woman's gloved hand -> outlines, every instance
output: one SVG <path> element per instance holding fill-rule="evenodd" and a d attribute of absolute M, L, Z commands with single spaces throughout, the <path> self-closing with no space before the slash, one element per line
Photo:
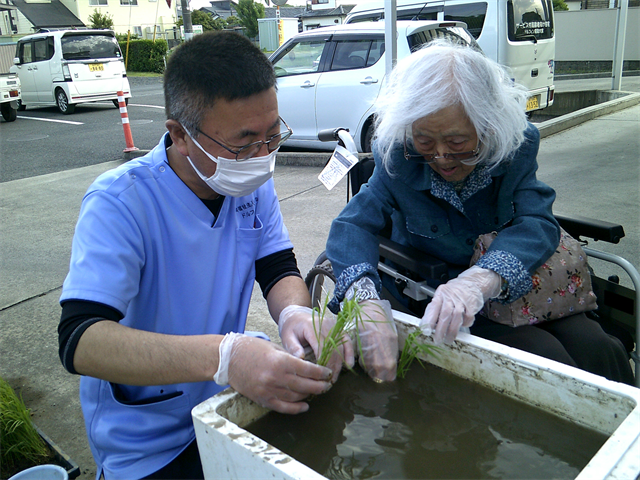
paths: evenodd
<path fill-rule="evenodd" d="M 397 330 L 392 314 L 390 305 L 387 300 L 376 300 L 370 299 L 360 303 L 362 310 L 361 314 L 362 320 L 358 322 L 359 354 L 359 360 L 360 364 L 371 378 L 378 382 L 387 381 L 392 381 L 396 378 L 397 362 L 399 352 Z"/>
<path fill-rule="evenodd" d="M 299 358 L 305 358 L 305 346 L 311 347 L 316 357 L 320 356 L 321 341 L 327 336 L 335 324 L 335 318 L 331 315 L 325 315 L 319 333 L 314 330 L 320 327 L 317 312 L 315 326 L 312 317 L 312 310 L 308 307 L 293 305 L 289 305 L 280 313 L 278 324 L 282 344 L 286 351 Z M 343 362 L 350 368 L 354 365 L 354 356 L 353 345 L 349 337 L 345 334 L 344 341 L 340 347 L 333 353 L 326 366 L 333 371 L 331 382 L 335 384 L 341 371 Z"/>
<path fill-rule="evenodd" d="M 329 390 L 331 386 L 330 380 L 332 376 L 331 370 L 293 356 L 277 345 L 262 339 L 234 332 L 225 335 L 219 346 L 219 366 L 213 380 L 220 385 L 229 385 L 237 391 L 264 407 L 286 414 L 295 414 L 307 411 L 309 407 L 303 400 L 310 395 L 319 395 Z"/>
<path fill-rule="evenodd" d="M 439 344 L 444 340 L 445 343 L 452 343 L 461 327 L 470 327 L 473 323 L 476 315 L 482 308 L 486 301 L 499 295 L 501 290 L 502 279 L 500 275 L 493 271 L 476 266 L 472 266 L 457 277 L 438 287 L 432 300 L 427 306 L 420 325 L 423 332 L 430 336 L 433 332 L 434 343 Z"/>

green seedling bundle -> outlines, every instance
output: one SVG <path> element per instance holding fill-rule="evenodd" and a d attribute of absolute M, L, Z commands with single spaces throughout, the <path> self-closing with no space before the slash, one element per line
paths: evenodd
<path fill-rule="evenodd" d="M 337 350 L 353 335 L 359 353 L 362 360 L 361 344 L 359 337 L 359 327 L 364 326 L 364 322 L 374 322 L 369 318 L 363 318 L 362 307 L 355 299 L 346 300 L 342 301 L 342 307 L 336 318 L 336 322 L 324 339 L 321 337 L 322 325 L 327 313 L 328 295 L 321 309 L 313 308 L 312 317 L 316 339 L 321 346 L 317 364 L 326 366 L 333 353 Z M 397 366 L 397 378 L 404 378 L 414 360 L 423 365 L 418 355 L 436 355 L 437 347 L 421 343 L 417 340 L 421 332 L 417 330 L 408 335 L 400 355 Z"/>
<path fill-rule="evenodd" d="M 0 436 L 2 445 L 0 459 L 0 471 L 4 474 L 15 471 L 24 465 L 31 466 L 39 464 L 49 459 L 51 454 L 47 446 L 36 430 L 32 422 L 30 410 L 26 407 L 22 400 L 5 380 L 0 377 Z"/>

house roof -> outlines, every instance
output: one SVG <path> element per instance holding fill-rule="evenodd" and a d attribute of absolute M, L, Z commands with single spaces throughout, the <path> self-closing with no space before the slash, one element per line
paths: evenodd
<path fill-rule="evenodd" d="M 306 11 L 306 7 L 284 7 L 280 9 L 280 18 L 298 18 Z M 265 7 L 265 18 L 276 18 L 276 7 Z"/>
<path fill-rule="evenodd" d="M 355 6 L 356 5 L 341 5 L 335 8 L 312 10 L 306 10 L 299 16 L 302 18 L 321 17 L 344 16 L 348 15 Z"/>
<path fill-rule="evenodd" d="M 10 0 L 17 8 L 33 25 L 36 29 L 43 28 L 64 28 L 85 27 L 85 24 L 79 19 L 65 6 L 58 0 L 52 0 L 46 3 L 28 3 L 23 0 Z"/>

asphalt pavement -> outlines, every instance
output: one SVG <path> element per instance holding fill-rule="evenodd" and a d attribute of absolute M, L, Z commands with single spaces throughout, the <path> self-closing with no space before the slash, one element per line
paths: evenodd
<path fill-rule="evenodd" d="M 58 301 L 68 265 L 73 232 L 83 194 L 92 181 L 101 173 L 123 162 L 115 161 L 0 184 L 0 323 L 2 330 L 0 349 L 0 373 L 21 395 L 32 412 L 35 423 L 81 467 L 80 480 L 95 478 L 95 466 L 88 447 L 78 397 L 79 377 L 70 375 L 62 367 L 57 356 L 57 328 L 60 312 Z M 625 227 L 626 236 L 619 245 L 597 244 L 591 246 L 622 255 L 640 269 L 640 103 L 610 113 L 602 110 L 575 125 L 543 138 L 539 155 L 539 178 L 557 190 L 556 212 L 580 215 L 620 223 Z M 347 200 L 345 179 L 329 192 L 317 178 L 330 153 L 311 155 L 281 153 L 274 177 L 284 218 L 294 244 L 300 269 L 304 276 L 324 246 L 331 221 L 341 210 Z M 277 340 L 277 329 L 268 315 L 265 303 L 256 287 L 249 315 L 249 329 L 264 331 Z M 623 89 L 640 93 L 638 77 L 623 81 Z M 610 89 L 610 79 L 602 79 L 602 85 L 590 88 Z M 558 81 L 558 92 L 564 88 L 563 81 Z M 579 89 L 580 85 L 567 88 Z"/>

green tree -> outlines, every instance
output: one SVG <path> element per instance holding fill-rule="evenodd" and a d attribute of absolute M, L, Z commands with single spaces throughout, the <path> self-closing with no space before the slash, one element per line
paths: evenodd
<path fill-rule="evenodd" d="M 569 8 L 564 0 L 553 0 L 553 7 L 554 11 L 565 11 L 569 10 Z"/>
<path fill-rule="evenodd" d="M 264 5 L 255 3 L 253 0 L 239 0 L 236 9 L 241 24 L 246 30 L 246 35 L 251 38 L 258 36 L 258 18 L 264 18 L 265 9 Z"/>
<path fill-rule="evenodd" d="M 226 20 L 227 26 L 233 27 L 231 26 L 236 26 L 241 24 L 240 19 L 237 17 L 232 15 L 228 17 L 227 18 Z"/>
<path fill-rule="evenodd" d="M 204 31 L 218 30 L 222 30 L 225 26 L 224 20 L 218 19 L 214 20 L 210 14 L 203 12 L 199 10 L 191 11 L 192 24 L 197 25 L 202 25 Z M 181 17 L 175 24 L 179 27 L 183 25 L 183 21 Z"/>
<path fill-rule="evenodd" d="M 94 9 L 94 13 L 89 16 L 89 21 L 91 28 L 98 29 L 113 29 L 113 17 L 107 13 L 103 14 L 96 9 Z"/>

